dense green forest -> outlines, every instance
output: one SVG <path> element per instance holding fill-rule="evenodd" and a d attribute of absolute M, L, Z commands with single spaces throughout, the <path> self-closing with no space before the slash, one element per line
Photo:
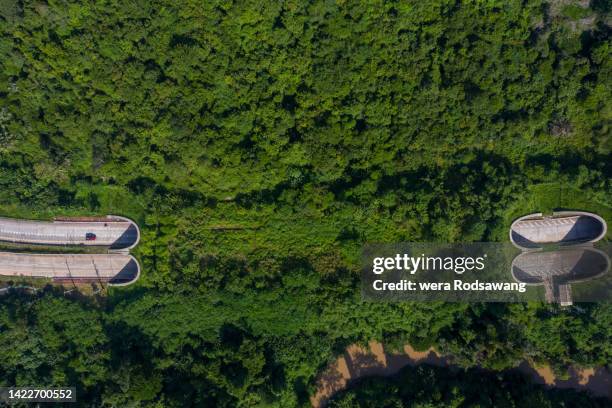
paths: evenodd
<path fill-rule="evenodd" d="M 610 133 L 612 69 L 609 1 L 489 1 L 428 0 L 414 1 L 234 1 L 54 0 L 29 2 L 0 0 L 0 215 L 47 219 L 56 215 L 121 214 L 139 222 L 143 239 L 135 251 L 143 267 L 143 277 L 134 287 L 114 289 L 103 299 L 68 296 L 55 287 L 33 296 L 12 294 L 0 297 L 0 385 L 76 385 L 82 405 L 183 407 L 188 406 L 308 406 L 317 374 L 349 344 L 376 339 L 395 346 L 408 342 L 421 349 L 431 345 L 456 356 L 458 364 L 498 370 L 513 367 L 524 358 L 549 363 L 561 371 L 570 365 L 607 366 L 612 360 L 612 310 L 606 302 L 564 309 L 540 304 L 372 304 L 360 300 L 358 268 L 364 242 L 440 241 L 447 242 L 504 241 L 512 218 L 530 212 L 566 208 L 590 210 L 612 220 Z M 339 399 L 349 405 L 390 385 L 383 382 Z M 445 389 L 458 380 L 434 372 L 432 388 Z M 532 396 L 538 401 L 559 401 L 538 389 Z M 457 395 L 473 393 L 473 384 L 458 385 Z"/>

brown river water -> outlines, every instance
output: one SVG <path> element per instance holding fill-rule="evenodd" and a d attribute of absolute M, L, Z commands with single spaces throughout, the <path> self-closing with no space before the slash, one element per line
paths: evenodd
<path fill-rule="evenodd" d="M 311 397 L 311 402 L 314 408 L 324 407 L 330 398 L 337 392 L 345 389 L 350 381 L 363 377 L 372 376 L 386 376 L 393 375 L 406 366 L 414 366 L 425 363 L 440 367 L 453 366 L 451 357 L 441 355 L 433 348 L 423 352 L 414 350 L 410 345 L 404 346 L 404 353 L 387 353 L 381 343 L 372 341 L 367 348 L 356 345 L 349 346 L 344 353 L 321 374 L 317 383 L 317 393 Z M 518 366 L 517 370 L 527 375 L 533 382 L 551 387 L 564 388 L 571 388 L 579 390 L 588 390 L 594 395 L 607 397 L 612 399 L 612 373 L 604 368 L 571 368 L 568 373 L 568 379 L 558 379 L 549 366 L 536 367 L 525 361 Z"/>

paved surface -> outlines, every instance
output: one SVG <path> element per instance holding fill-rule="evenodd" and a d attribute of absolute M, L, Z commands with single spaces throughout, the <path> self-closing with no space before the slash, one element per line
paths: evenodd
<path fill-rule="evenodd" d="M 139 266 L 136 260 L 130 255 L 118 254 L 74 254 L 70 255 L 54 254 L 29 254 L 0 252 L 0 275 L 31 277 L 41 277 L 64 281 L 111 281 L 111 283 L 128 283 L 138 278 L 139 272 Z"/>
<path fill-rule="evenodd" d="M 64 245 L 108 246 L 117 249 L 130 248 L 138 242 L 139 234 L 137 226 L 129 220 L 76 222 L 64 221 L 47 222 L 43 221 L 19 220 L 4 218 L 0 218 L 0 241 L 30 244 Z M 86 241 L 86 233 L 92 233 L 96 235 L 96 240 Z"/>
<path fill-rule="evenodd" d="M 597 215 L 584 212 L 560 212 L 551 217 L 544 217 L 538 214 L 528 215 L 517 220 L 511 225 L 510 235 L 511 241 L 521 247 L 527 248 L 536 247 L 542 244 L 559 243 L 588 242 L 594 242 L 604 237 L 607 231 L 607 226 L 604 220 Z"/>
<path fill-rule="evenodd" d="M 573 241 L 593 238 L 599 234 L 599 230 L 594 234 L 593 230 L 598 225 L 594 222 L 589 222 L 590 218 L 577 216 L 563 218 L 539 220 L 523 220 L 515 224 L 514 231 L 529 240 L 536 243 L 551 243 L 565 241 Z"/>
<path fill-rule="evenodd" d="M 548 278 L 557 277 L 563 277 L 570 278 L 583 276 L 591 276 L 595 272 L 601 272 L 598 264 L 579 261 L 589 252 L 584 248 L 572 248 L 568 249 L 546 252 L 528 252 L 522 253 L 515 258 L 512 263 L 513 273 L 520 282 L 531 283 L 540 283 Z"/>

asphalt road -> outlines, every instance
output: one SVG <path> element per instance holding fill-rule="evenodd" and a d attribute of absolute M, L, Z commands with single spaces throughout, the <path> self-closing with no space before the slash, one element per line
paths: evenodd
<path fill-rule="evenodd" d="M 563 211 L 559 212 L 555 212 L 552 217 L 545 217 L 540 214 L 533 214 L 522 217 L 514 221 L 511 226 L 510 233 L 510 238 L 512 242 L 522 248 L 535 248 L 542 244 L 561 243 L 565 244 L 583 242 L 596 242 L 603 238 L 607 232 L 607 226 L 605 220 L 598 215 L 586 212 L 574 211 Z"/>
<path fill-rule="evenodd" d="M 130 255 L 116 254 L 29 254 L 0 252 L 0 275 L 30 277 L 34 278 L 41 277 L 59 280 L 82 280 L 93 281 L 100 280 L 104 281 L 113 280 L 122 281 L 123 283 L 137 279 L 139 274 L 139 267 L 137 261 Z"/>
<path fill-rule="evenodd" d="M 0 218 L 0 241 L 29 244 L 62 245 L 108 246 L 117 249 L 131 248 L 138 242 L 139 234 L 137 226 L 129 220 L 113 221 L 93 221 L 83 222 L 61 221 L 49 222 Z M 96 236 L 95 240 L 86 240 L 86 234 L 92 233 Z"/>

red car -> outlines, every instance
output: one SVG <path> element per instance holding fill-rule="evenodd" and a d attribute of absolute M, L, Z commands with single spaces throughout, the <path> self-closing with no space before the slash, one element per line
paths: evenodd
<path fill-rule="evenodd" d="M 86 233 L 85 239 L 87 240 L 85 241 L 95 241 L 97 237 L 96 238 L 96 234 L 92 233 Z"/>

